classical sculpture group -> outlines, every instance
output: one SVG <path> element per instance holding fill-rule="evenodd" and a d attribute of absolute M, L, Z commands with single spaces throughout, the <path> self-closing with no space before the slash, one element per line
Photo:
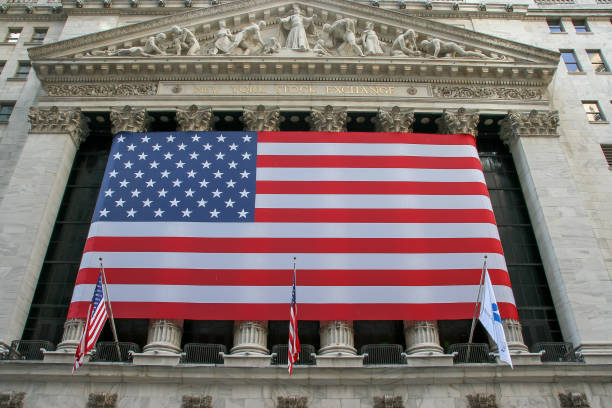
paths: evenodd
<path fill-rule="evenodd" d="M 199 39 L 190 29 L 174 26 L 168 31 L 148 37 L 142 46 L 92 51 L 89 55 L 96 56 L 136 56 L 143 57 L 171 55 L 183 56 L 206 55 L 260 55 L 290 52 L 309 53 L 320 56 L 365 57 L 386 55 L 394 57 L 501 59 L 504 58 L 495 54 L 489 54 L 477 49 L 469 49 L 456 43 L 424 35 L 408 29 L 387 42 L 380 39 L 373 22 L 368 21 L 362 30 L 358 29 L 358 23 L 355 19 L 346 17 L 338 19 L 332 23 L 323 22 L 317 30 L 317 15 L 305 16 L 299 6 L 294 5 L 289 15 L 278 19 L 278 35 L 264 37 L 261 32 L 268 26 L 265 21 L 253 22 L 234 34 L 222 20 L 212 39 L 205 41 L 202 46 Z"/>

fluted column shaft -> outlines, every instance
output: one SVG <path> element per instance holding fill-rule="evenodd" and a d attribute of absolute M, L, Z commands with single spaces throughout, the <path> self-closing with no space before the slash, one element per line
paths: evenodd
<path fill-rule="evenodd" d="M 234 346 L 231 350 L 231 354 L 257 354 L 264 355 L 270 353 L 267 347 L 268 321 L 236 321 L 234 328 Z"/>
<path fill-rule="evenodd" d="M 151 320 L 149 326 L 147 344 L 143 350 L 146 353 L 179 353 L 181 350 L 181 344 L 183 329 L 183 320 L 174 320 L 159 319 L 155 320 Z"/>
<path fill-rule="evenodd" d="M 407 348 L 406 350 L 407 354 L 440 354 L 444 352 L 440 345 L 438 327 L 437 321 L 404 321 L 404 331 Z"/>
<path fill-rule="evenodd" d="M 64 329 L 62 337 L 62 341 L 58 344 L 57 349 L 66 352 L 75 353 L 85 328 L 86 319 L 68 319 L 64 324 Z"/>
<path fill-rule="evenodd" d="M 524 342 L 522 330 L 522 327 L 519 321 L 511 319 L 504 319 L 502 321 L 507 344 L 508 344 L 508 348 L 511 354 L 522 353 L 526 353 L 529 351 L 527 347 Z"/>
<path fill-rule="evenodd" d="M 321 347 L 319 350 L 319 355 L 334 354 L 340 353 L 341 354 L 356 355 L 357 352 L 354 346 L 354 338 L 353 321 L 322 321 L 320 329 L 320 339 Z"/>

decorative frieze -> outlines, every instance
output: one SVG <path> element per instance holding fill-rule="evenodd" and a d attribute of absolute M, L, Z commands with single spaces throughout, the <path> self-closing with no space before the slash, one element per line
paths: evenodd
<path fill-rule="evenodd" d="M 213 119 L 212 108 L 209 106 L 198 106 L 194 104 L 186 108 L 177 108 L 176 113 L 176 118 L 180 131 L 210 131 L 213 127 Z"/>
<path fill-rule="evenodd" d="M 590 405 L 585 394 L 586 393 L 571 392 L 566 393 L 558 393 L 561 408 L 590 408 Z"/>
<path fill-rule="evenodd" d="M 78 147 L 83 140 L 87 137 L 89 131 L 87 118 L 84 117 L 80 108 L 61 108 L 54 106 L 50 108 L 39 108 L 31 107 L 28 116 L 31 127 L 30 133 L 54 133 L 69 134 L 74 143 Z"/>
<path fill-rule="evenodd" d="M 346 131 L 347 113 L 344 108 L 335 108 L 330 105 L 328 105 L 323 108 L 312 108 L 311 113 L 306 119 L 309 123 L 312 131 L 317 131 L 321 132 L 325 131 L 330 132 L 339 132 Z"/>
<path fill-rule="evenodd" d="M 437 97 L 459 99 L 492 99 L 515 100 L 542 100 L 543 94 L 541 89 L 511 87 L 493 87 L 471 86 L 457 86 L 447 85 L 443 86 L 433 85 L 432 90 L 433 96 Z"/>
<path fill-rule="evenodd" d="M 468 395 L 466 396 L 468 403 L 468 408 L 497 408 L 498 406 L 496 400 L 496 396 L 493 394 L 477 394 L 473 395 Z"/>
<path fill-rule="evenodd" d="M 511 145 L 520 137 L 559 137 L 557 130 L 559 123 L 559 115 L 557 111 L 541 111 L 534 110 L 527 112 L 509 111 L 507 116 L 501 122 L 500 136 L 504 143 Z"/>
<path fill-rule="evenodd" d="M 266 108 L 264 105 L 259 105 L 253 108 L 245 107 L 243 113 L 240 119 L 245 125 L 246 129 L 250 131 L 278 131 L 280 128 L 280 111 L 279 107 Z"/>
<path fill-rule="evenodd" d="M 204 396 L 205 395 L 197 396 L 190 396 L 184 395 L 182 401 L 181 408 L 212 408 L 212 397 L 208 395 Z"/>
<path fill-rule="evenodd" d="M 445 109 L 442 114 L 442 117 L 437 119 L 436 122 L 438 125 L 440 133 L 447 134 L 456 134 L 465 133 L 477 136 L 477 127 L 479 119 L 479 114 L 475 111 L 468 111 L 464 108 L 460 108 L 454 111 Z"/>
<path fill-rule="evenodd" d="M 356 350 L 354 346 L 354 338 L 353 321 L 325 321 L 321 322 L 320 331 L 320 341 L 321 347 L 319 351 L 319 355 L 334 354 L 341 354 L 356 355 Z"/>
<path fill-rule="evenodd" d="M 308 408 L 308 401 L 307 397 L 291 396 L 284 397 L 280 396 L 277 399 L 277 408 Z"/>
<path fill-rule="evenodd" d="M 62 337 L 62 341 L 58 344 L 57 349 L 59 351 L 64 351 L 68 353 L 75 353 L 83 333 L 85 326 L 85 319 L 67 319 L 64 324 L 64 329 Z"/>
<path fill-rule="evenodd" d="M 64 97 L 77 96 L 106 97 L 107 96 L 149 96 L 156 95 L 157 91 L 157 83 L 106 83 L 104 84 L 44 84 L 45 93 L 50 96 L 60 96 Z"/>
<path fill-rule="evenodd" d="M 146 113 L 146 109 L 139 107 L 134 107 L 127 105 L 122 108 L 111 108 L 110 114 L 110 118 L 112 125 L 112 133 L 115 134 L 122 131 L 133 132 L 145 132 L 147 128 L 150 119 Z"/>
<path fill-rule="evenodd" d="M 415 119 L 414 112 L 410 109 L 402 109 L 397 106 L 395 106 L 390 109 L 379 109 L 376 118 L 377 131 L 388 132 L 403 132 L 408 133 L 412 132 L 412 126 Z"/>
<path fill-rule="evenodd" d="M 161 319 L 159 320 L 151 320 L 149 326 L 147 343 L 144 347 L 143 351 L 146 353 L 179 353 L 181 349 L 182 330 L 183 322 L 182 320 L 169 320 Z"/>
<path fill-rule="evenodd" d="M 117 394 L 103 393 L 90 393 L 87 404 L 87 408 L 116 408 L 117 404 Z"/>
<path fill-rule="evenodd" d="M 0 393 L 0 408 L 23 408 L 24 404 L 25 392 L 12 392 L 10 393 Z"/>
<path fill-rule="evenodd" d="M 404 331 L 407 347 L 406 354 L 440 354 L 444 352 L 440 345 L 437 321 L 404 321 L 405 330 Z"/>
<path fill-rule="evenodd" d="M 267 321 L 236 321 L 234 329 L 234 346 L 231 350 L 231 354 L 253 354 L 266 355 L 269 351 L 267 348 L 267 338 L 268 332 L 267 325 Z"/>
<path fill-rule="evenodd" d="M 383 396 L 373 396 L 373 408 L 404 408 L 402 397 L 400 396 L 385 395 Z"/>

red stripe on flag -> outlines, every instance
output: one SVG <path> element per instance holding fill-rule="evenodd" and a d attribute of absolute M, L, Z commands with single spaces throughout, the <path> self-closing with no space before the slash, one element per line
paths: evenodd
<path fill-rule="evenodd" d="M 331 320 L 448 320 L 463 319 L 474 314 L 475 302 L 462 303 L 400 304 L 308 304 L 300 303 L 300 320 L 320 320 L 321 315 Z M 113 302 L 113 313 L 124 318 L 185 319 L 192 320 L 257 320 L 264 316 L 271 320 L 282 320 L 287 321 L 287 303 L 271 304 L 232 304 L 228 303 L 218 304 L 175 303 L 131 302 Z M 73 302 L 68 313 L 68 318 L 82 318 L 86 315 L 89 302 Z M 498 302 L 502 318 L 518 319 L 518 314 L 515 306 L 508 303 Z"/>
<path fill-rule="evenodd" d="M 466 134 L 452 135 L 433 134 L 405 133 L 354 132 L 258 132 L 258 143 L 269 143 L 273 142 L 278 143 L 393 143 L 416 144 L 449 145 L 470 145 L 475 146 L 475 139 L 473 135 Z"/>
<path fill-rule="evenodd" d="M 407 194 L 430 195 L 479 195 L 488 196 L 488 191 L 485 184 L 477 182 L 381 182 L 356 181 L 256 181 L 257 194 Z"/>
<path fill-rule="evenodd" d="M 504 254 L 499 240 L 495 238 L 243 238 L 147 237 L 95 237 L 87 239 L 84 252 L 174 252 L 205 253 L 495 253 Z"/>
<path fill-rule="evenodd" d="M 381 156 L 340 156 L 336 155 L 322 156 L 312 156 L 259 155 L 257 159 L 257 167 L 302 168 L 409 168 L 432 169 L 472 169 L 481 170 L 481 163 L 476 157 L 435 157 Z"/>
<path fill-rule="evenodd" d="M 247 269 L 243 270 L 205 269 L 188 269 L 104 268 L 107 279 L 114 284 L 149 284 L 153 282 L 160 285 L 212 285 L 229 286 L 233 285 L 262 286 L 287 286 L 292 284 L 290 273 L 286 270 L 265 270 Z M 300 270 L 300 287 L 307 286 L 422 286 L 479 285 L 482 269 L 420 270 L 306 270 Z M 76 284 L 96 284 L 98 270 L 94 268 L 85 268 L 80 271 L 77 279 Z M 511 286 L 508 274 L 505 270 L 497 269 L 488 269 L 492 284 Z"/>
<path fill-rule="evenodd" d="M 371 223 L 486 223 L 496 224 L 493 211 L 481 209 L 462 209 L 458 210 L 452 209 L 333 209 L 283 209 L 255 208 L 255 222 L 340 222 Z"/>

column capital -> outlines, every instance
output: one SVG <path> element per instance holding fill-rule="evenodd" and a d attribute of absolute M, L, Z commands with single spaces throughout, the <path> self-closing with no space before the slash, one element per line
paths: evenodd
<path fill-rule="evenodd" d="M 458 134 L 463 133 L 470 134 L 476 137 L 477 135 L 477 127 L 479 120 L 479 113 L 475 110 L 471 110 L 469 111 L 464 108 L 460 108 L 456 110 L 443 110 L 442 117 L 437 119 L 436 122 L 438 125 L 440 133 L 447 134 Z"/>
<path fill-rule="evenodd" d="M 112 107 L 110 113 L 110 118 L 112 126 L 112 133 L 115 134 L 122 131 L 133 132 L 145 132 L 147 128 L 150 119 L 146 113 L 145 108 L 128 106 L 130 105 L 126 105 L 122 107 Z"/>
<path fill-rule="evenodd" d="M 385 132 L 396 132 L 411 133 L 413 124 L 415 120 L 414 112 L 410 109 L 403 109 L 397 106 L 395 106 L 389 109 L 379 108 L 376 118 L 376 126 L 378 131 Z"/>
<path fill-rule="evenodd" d="M 76 107 L 61 108 L 53 106 L 49 108 L 31 107 L 28 116 L 31 127 L 30 133 L 49 133 L 68 134 L 78 149 L 80 144 L 87 136 L 89 131 L 87 118 L 82 113 L 80 108 Z"/>
<path fill-rule="evenodd" d="M 336 109 L 330 105 L 328 105 L 323 108 L 311 108 L 311 114 L 305 119 L 310 123 L 311 131 L 341 132 L 346 131 L 347 113 L 344 108 L 338 108 Z"/>
<path fill-rule="evenodd" d="M 194 104 L 187 107 L 177 107 L 176 114 L 176 118 L 180 131 L 210 131 L 213 127 L 213 120 L 212 107 L 208 106 L 199 106 Z"/>
<path fill-rule="evenodd" d="M 278 106 L 274 107 L 267 107 L 263 105 L 259 105 L 255 107 L 243 107 L 243 115 L 239 118 L 245 125 L 247 130 L 252 131 L 279 131 L 280 127 L 280 109 Z"/>
<path fill-rule="evenodd" d="M 558 137 L 559 116 L 558 111 L 544 111 L 533 110 L 529 111 L 508 111 L 508 115 L 501 121 L 501 127 L 500 136 L 503 142 L 510 146 L 515 143 L 518 138 L 523 136 L 532 137 Z"/>

